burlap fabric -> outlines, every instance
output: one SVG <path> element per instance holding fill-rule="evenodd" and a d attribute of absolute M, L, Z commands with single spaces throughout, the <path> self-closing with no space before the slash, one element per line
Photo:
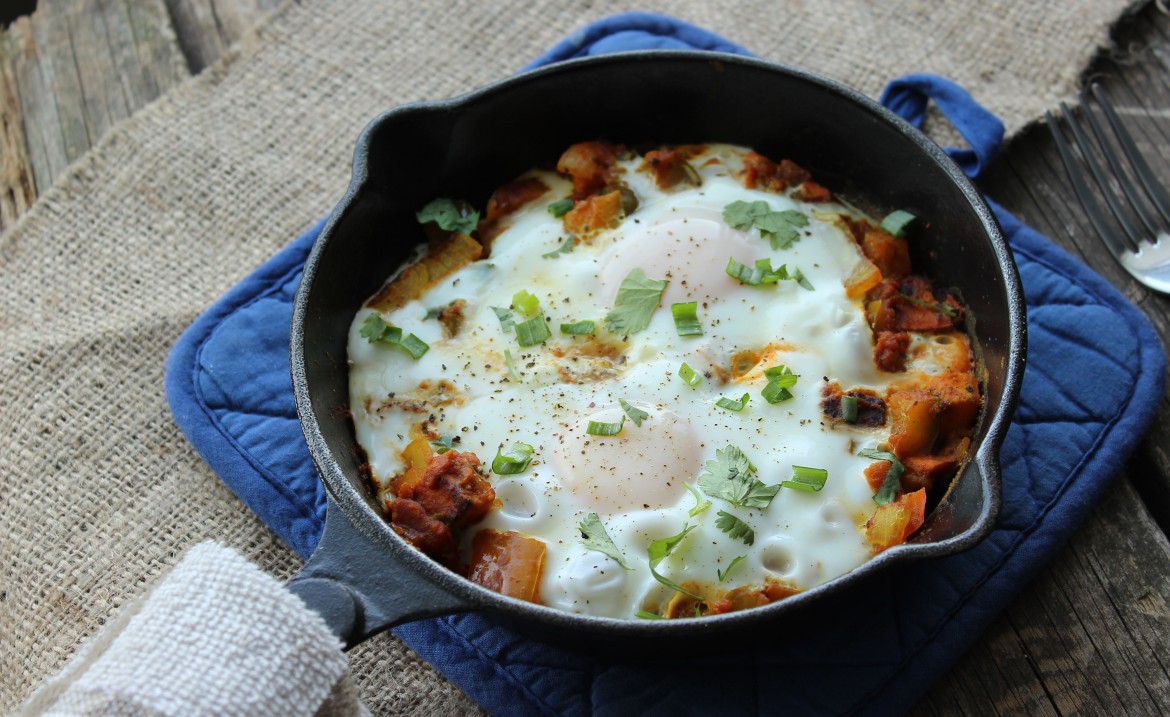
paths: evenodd
<path fill-rule="evenodd" d="M 364 124 L 382 109 L 411 100 L 443 98 L 511 74 L 550 45 L 591 20 L 629 8 L 613 1 L 563 5 L 548 0 L 428 3 L 399 0 L 314 0 L 281 8 L 215 66 L 114 128 L 0 242 L 0 665 L 0 710 L 9 711 L 192 544 L 212 537 L 237 548 L 275 575 L 289 575 L 301 562 L 206 467 L 173 424 L 164 398 L 163 375 L 167 354 L 181 331 L 218 296 L 331 209 L 346 187 L 353 143 Z M 910 72 L 935 71 L 961 82 L 1016 130 L 1075 87 L 1080 74 L 1131 0 L 1073 0 L 966 2 L 841 0 L 837 3 L 671 0 L 641 4 L 716 31 L 767 58 L 806 66 L 876 95 L 887 79 Z M 374 713 L 468 712 L 476 707 L 393 637 L 383 636 L 353 650 L 350 661 Z"/>

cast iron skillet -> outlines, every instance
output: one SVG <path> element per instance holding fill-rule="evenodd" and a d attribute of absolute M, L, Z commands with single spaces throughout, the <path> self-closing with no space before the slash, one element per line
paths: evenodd
<path fill-rule="evenodd" d="M 328 221 L 309 258 L 295 301 L 291 337 L 292 376 L 301 424 L 329 497 L 325 534 L 314 555 L 288 586 L 322 615 L 348 646 L 396 624 L 428 616 L 473 610 L 488 613 L 532 634 L 588 644 L 656 645 L 699 638 L 769 634 L 767 628 L 828 599 L 848 601 L 859 596 L 845 589 L 896 563 L 961 551 L 977 542 L 992 526 L 1000 504 L 998 453 L 1022 377 L 1025 345 L 1024 303 L 1015 266 L 993 215 L 964 175 L 935 144 L 899 118 L 854 90 L 801 70 L 732 55 L 654 50 L 581 59 L 520 75 L 452 100 L 397 107 L 372 120 L 357 142 L 351 185 Z M 481 207 L 492 190 L 534 165 L 548 164 L 573 142 L 602 138 L 627 144 L 725 142 L 749 146 L 776 159 L 788 157 L 812 171 L 816 180 L 843 195 L 867 199 L 886 209 L 904 208 L 930 220 L 916 240 L 915 270 L 959 291 L 973 318 L 978 354 L 985 368 L 985 408 L 975 435 L 971 459 L 910 542 L 886 551 L 851 573 L 812 590 L 765 607 L 696 620 L 654 621 L 580 616 L 503 597 L 450 573 L 406 544 L 389 527 L 358 470 L 361 460 L 348 411 L 346 337 L 354 313 L 424 238 L 414 211 L 436 196 L 461 197 Z"/>

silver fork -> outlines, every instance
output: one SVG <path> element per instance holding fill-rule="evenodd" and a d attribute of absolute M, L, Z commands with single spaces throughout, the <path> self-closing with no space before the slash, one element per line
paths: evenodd
<path fill-rule="evenodd" d="M 1107 139 L 1104 128 L 1090 107 L 1085 94 L 1081 94 L 1081 122 L 1087 124 L 1096 141 L 1095 148 L 1073 112 L 1061 101 L 1060 109 L 1080 157 L 1079 161 L 1070 146 L 1061 122 L 1049 112 L 1045 111 L 1045 118 L 1079 200 L 1095 229 L 1118 262 L 1138 281 L 1156 291 L 1170 294 L 1170 197 L 1156 179 L 1111 105 L 1103 88 L 1095 82 L 1089 90 L 1107 121 L 1115 140 L 1129 161 L 1130 171 L 1126 170 L 1114 147 Z M 1087 183 L 1084 167 L 1096 183 L 1116 223 L 1110 222 Z M 1106 174 L 1097 155 L 1104 156 L 1110 171 Z M 1136 175 L 1140 188 L 1131 180 Z"/>

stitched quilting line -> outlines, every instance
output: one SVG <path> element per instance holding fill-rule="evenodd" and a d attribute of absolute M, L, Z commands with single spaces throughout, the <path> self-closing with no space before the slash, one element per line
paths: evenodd
<path fill-rule="evenodd" d="M 222 327 L 224 319 L 252 307 L 257 302 L 278 293 L 303 267 L 308 251 L 307 247 L 302 255 L 297 251 L 290 267 L 274 281 L 270 280 L 266 288 L 229 312 L 212 326 L 196 343 L 197 348 L 191 371 L 191 389 L 202 412 L 214 428 L 251 467 L 292 507 L 318 529 L 319 535 L 325 524 L 316 514 L 314 495 L 308 501 L 302 500 L 292 490 L 289 484 L 273 475 L 266 465 L 254 456 L 222 423 L 205 398 L 199 378 L 202 372 L 201 356 L 206 345 Z"/>
<path fill-rule="evenodd" d="M 1126 412 L 1133 401 L 1137 385 L 1136 380 L 1131 386 L 1128 397 L 1105 425 L 1106 429 L 1099 433 L 1089 449 L 1076 464 L 1072 466 L 1052 496 L 1039 511 L 1028 526 L 1018 531 L 1016 536 L 1003 551 L 1001 559 L 985 570 L 977 582 L 973 583 L 938 621 L 933 629 L 918 641 L 897 665 L 880 681 L 848 709 L 849 713 L 856 714 L 870 702 L 888 689 L 891 683 L 924 648 L 965 608 L 981 587 L 997 573 L 1025 540 L 1036 531 L 1055 505 L 1059 503 L 1085 465 L 1090 462 L 1112 434 L 1112 428 Z M 1024 254 L 1031 260 L 1060 276 L 1068 277 L 1051 263 L 1029 251 L 1028 247 L 1012 246 L 1016 254 Z M 1080 288 L 1098 300 L 1096 305 L 1108 308 L 1117 314 L 1093 288 L 1078 282 Z M 1136 354 L 1139 364 L 1134 375 L 1141 375 L 1144 358 L 1139 350 Z M 1021 430 L 1028 430 L 1027 425 L 1020 425 Z M 1132 326 L 1134 322 L 1126 320 Z"/>

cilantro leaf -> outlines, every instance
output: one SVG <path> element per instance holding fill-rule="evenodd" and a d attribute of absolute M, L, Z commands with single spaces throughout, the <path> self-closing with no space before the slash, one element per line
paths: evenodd
<path fill-rule="evenodd" d="M 506 332 L 512 331 L 515 327 L 514 314 L 510 308 L 502 308 L 492 306 L 494 307 L 490 307 L 495 313 L 500 322 L 502 330 Z"/>
<path fill-rule="evenodd" d="M 767 486 L 756 477 L 755 469 L 740 449 L 731 444 L 724 449 L 718 449 L 714 460 L 707 461 L 698 481 L 699 487 L 709 496 L 722 499 L 740 507 L 763 509 L 767 507 L 780 489 L 780 484 Z"/>
<path fill-rule="evenodd" d="M 454 434 L 449 434 L 429 442 L 437 454 L 442 454 L 453 449 L 453 442 L 457 436 Z"/>
<path fill-rule="evenodd" d="M 699 526 L 685 525 L 681 532 L 673 536 L 653 541 L 648 547 L 649 566 L 652 576 L 660 583 L 670 588 L 683 593 L 697 600 L 702 600 L 702 597 L 690 592 L 657 572 L 656 567 L 673 552 L 675 548 L 686 536 L 690 531 Z"/>
<path fill-rule="evenodd" d="M 792 243 L 800 239 L 800 234 L 797 229 L 809 225 L 808 216 L 796 210 L 773 211 L 766 202 L 761 200 L 750 202 L 740 200 L 727 205 L 724 209 L 723 216 L 730 226 L 741 231 L 747 232 L 754 228 L 759 230 L 762 238 L 769 240 L 774 250 L 789 248 Z"/>
<path fill-rule="evenodd" d="M 723 213 L 724 218 L 731 227 L 743 231 L 749 231 L 753 226 L 757 218 L 768 214 L 771 210 L 767 203 L 761 200 L 752 202 L 738 200 L 725 206 Z"/>
<path fill-rule="evenodd" d="M 541 254 L 542 258 L 550 259 L 554 259 L 563 254 L 571 253 L 575 247 L 576 241 L 575 236 L 568 236 L 558 248 L 547 253 Z"/>
<path fill-rule="evenodd" d="M 715 526 L 729 535 L 732 539 L 742 540 L 748 547 L 754 543 L 755 534 L 753 529 L 745 522 L 736 516 L 724 511 L 718 511 Z"/>
<path fill-rule="evenodd" d="M 668 280 L 656 280 L 648 278 L 640 268 L 635 268 L 623 280 L 618 291 L 614 307 L 605 317 L 608 329 L 613 333 L 626 335 L 636 333 L 648 327 L 653 313 L 658 306 L 667 285 Z"/>
<path fill-rule="evenodd" d="M 635 407 L 622 398 L 619 398 L 619 403 L 623 410 L 635 424 L 636 426 L 640 427 L 642 421 L 649 417 L 648 413 Z"/>
<path fill-rule="evenodd" d="M 464 214 L 453 200 L 449 198 L 438 198 L 429 203 L 416 213 L 416 218 L 419 223 L 435 222 L 439 227 L 447 231 L 454 231 L 469 234 L 476 229 L 479 218 L 478 212 L 474 211 Z"/>
<path fill-rule="evenodd" d="M 634 569 L 629 566 L 621 552 L 607 533 L 597 513 L 589 513 L 579 525 L 582 545 L 587 549 L 599 552 L 613 559 L 626 570 Z"/>

